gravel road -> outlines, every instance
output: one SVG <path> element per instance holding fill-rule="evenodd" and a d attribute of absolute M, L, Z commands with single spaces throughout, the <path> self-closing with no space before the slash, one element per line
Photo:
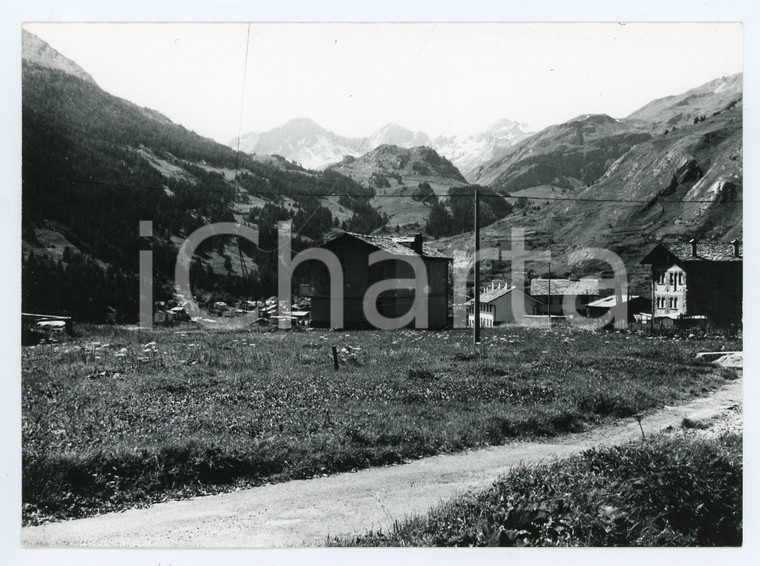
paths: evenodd
<path fill-rule="evenodd" d="M 466 491 L 485 488 L 516 464 L 534 464 L 571 456 L 591 447 L 610 446 L 642 438 L 638 424 L 631 418 L 616 424 L 541 442 L 519 442 L 504 446 L 421 459 L 411 463 L 264 486 L 223 494 L 157 504 L 147 508 L 25 528 L 21 532 L 22 545 L 29 547 L 154 548 L 232 548 L 314 546 L 324 545 L 328 536 L 358 534 L 371 529 L 388 529 L 395 520 L 422 513 L 434 506 Z M 702 420 L 733 414 L 733 420 L 741 423 L 742 379 L 737 379 L 707 397 L 676 407 L 666 407 L 645 415 L 642 424 L 647 434 L 679 427 L 683 418 Z"/>

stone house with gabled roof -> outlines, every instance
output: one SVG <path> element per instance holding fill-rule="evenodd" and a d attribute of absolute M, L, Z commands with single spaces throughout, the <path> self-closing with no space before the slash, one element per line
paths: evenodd
<path fill-rule="evenodd" d="M 652 311 L 653 318 L 690 319 L 706 319 L 720 325 L 742 324 L 742 270 L 743 260 L 741 247 L 738 239 L 730 243 L 698 242 L 693 239 L 686 243 L 659 243 L 641 260 L 641 264 L 651 265 Z"/>
<path fill-rule="evenodd" d="M 579 313 L 586 314 L 588 303 L 600 296 L 599 279 L 586 279 L 536 278 L 531 281 L 530 296 L 542 303 L 537 309 L 537 314 L 562 316 L 564 314 L 563 305 L 566 296 L 576 296 L 576 308 Z"/>

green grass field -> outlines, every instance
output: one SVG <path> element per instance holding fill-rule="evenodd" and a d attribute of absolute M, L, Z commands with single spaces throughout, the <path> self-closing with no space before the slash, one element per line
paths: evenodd
<path fill-rule="evenodd" d="M 509 328 L 484 331 L 484 343 L 476 350 L 467 331 L 331 332 L 204 331 L 193 327 L 141 330 L 105 327 L 80 327 L 80 337 L 22 349 L 23 521 L 28 524 L 87 515 L 158 501 L 397 462 L 428 455 L 508 442 L 513 439 L 557 435 L 706 393 L 734 375 L 695 359 L 696 351 L 741 348 L 737 341 L 714 339 L 689 341 L 615 333 Z M 331 345 L 339 347 L 342 367 L 333 369 Z"/>
<path fill-rule="evenodd" d="M 360 537 L 332 539 L 329 544 L 340 546 L 631 546 L 740 546 L 742 542 L 742 435 L 726 433 L 716 438 L 706 439 L 691 435 L 670 437 L 666 435 L 609 449 L 588 451 L 580 456 L 550 465 L 517 468 L 483 493 L 465 496 L 435 509 L 427 515 L 397 523 L 392 533 L 369 533 Z"/>

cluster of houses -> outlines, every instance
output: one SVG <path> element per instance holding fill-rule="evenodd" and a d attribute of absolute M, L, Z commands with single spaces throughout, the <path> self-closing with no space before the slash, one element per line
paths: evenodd
<path fill-rule="evenodd" d="M 225 318 L 233 318 L 252 314 L 255 318 L 258 325 L 265 326 L 273 324 L 282 317 L 278 315 L 278 301 L 276 295 L 263 300 L 256 301 L 250 300 L 245 300 L 235 304 L 229 304 L 223 301 L 216 301 L 206 306 L 207 311 L 214 316 Z M 170 324 L 191 320 L 184 309 L 184 302 L 176 301 L 159 301 L 154 304 L 153 323 L 159 325 Z M 295 325 L 306 326 L 310 323 L 311 298 L 307 297 L 299 297 L 294 300 L 288 317 Z"/>
<path fill-rule="evenodd" d="M 225 318 L 233 318 L 253 314 L 258 325 L 265 326 L 272 324 L 282 317 L 278 315 L 278 307 L 277 297 L 271 297 L 260 301 L 251 301 L 247 300 L 234 304 L 228 304 L 223 301 L 216 301 L 206 306 L 208 312 L 214 316 Z M 170 324 L 191 320 L 185 311 L 184 301 L 157 301 L 153 308 L 153 324 Z M 307 297 L 299 297 L 294 300 L 288 318 L 295 324 L 301 326 L 308 326 L 311 318 L 311 299 Z"/>
<path fill-rule="evenodd" d="M 343 328 L 367 328 L 372 327 L 365 312 L 365 297 L 369 289 L 378 282 L 394 279 L 415 280 L 415 272 L 408 259 L 418 257 L 426 272 L 427 284 L 424 295 L 428 328 L 440 329 L 452 326 L 452 300 L 451 259 L 425 244 L 421 235 L 402 237 L 357 234 L 346 232 L 320 246 L 336 255 L 343 269 L 342 296 L 336 298 L 328 267 L 320 261 L 311 261 L 296 283 L 297 296 L 287 317 L 293 324 L 317 327 L 331 327 L 331 305 L 336 300 L 342 301 Z M 640 261 L 651 268 L 651 296 L 625 295 L 619 299 L 627 304 L 628 321 L 653 322 L 662 325 L 706 321 L 722 326 L 742 324 L 742 256 L 740 243 L 736 240 L 728 244 L 691 241 L 683 243 L 658 244 Z M 474 300 L 466 301 L 466 325 L 473 326 L 478 315 L 480 327 L 493 327 L 511 323 L 544 325 L 562 320 L 566 301 L 574 301 L 577 314 L 589 317 L 599 317 L 616 307 L 616 298 L 609 289 L 604 295 L 599 279 L 535 278 L 522 288 L 511 286 L 503 281 L 492 281 L 488 287 L 480 289 L 479 313 L 474 312 Z M 260 301 L 247 301 L 233 307 L 219 301 L 210 306 L 210 313 L 232 317 L 255 312 L 259 324 L 269 324 L 280 320 L 277 296 Z M 378 295 L 376 303 L 377 313 L 389 319 L 397 318 L 409 312 L 415 302 L 416 292 L 413 286 L 401 286 L 388 289 Z M 182 303 L 167 303 L 156 304 L 154 323 L 163 323 L 186 320 Z M 370 255 L 379 251 L 385 252 L 385 260 L 370 264 Z"/>
<path fill-rule="evenodd" d="M 154 324 L 171 324 L 177 322 L 181 322 L 189 320 L 189 317 L 185 311 L 184 306 L 184 302 L 178 301 L 158 301 L 154 303 L 153 318 Z"/>
<path fill-rule="evenodd" d="M 736 241 L 727 244 L 691 241 L 681 244 L 657 244 L 640 262 L 651 267 L 651 296 L 626 295 L 619 299 L 627 303 L 629 321 L 654 321 L 661 324 L 675 324 L 692 321 L 710 321 L 719 325 L 739 325 L 742 319 L 742 258 L 740 242 Z M 450 259 L 425 245 L 421 235 L 410 237 L 373 236 L 345 233 L 322 245 L 337 256 L 344 267 L 343 296 L 344 328 L 368 327 L 368 323 L 362 305 L 362 299 L 371 285 L 385 279 L 413 277 L 412 269 L 404 257 L 417 256 L 424 262 L 428 281 L 428 329 L 451 327 L 451 302 Z M 491 282 L 489 287 L 481 289 L 479 317 L 481 328 L 513 323 L 543 322 L 563 315 L 563 303 L 570 297 L 580 315 L 592 317 L 603 315 L 616 305 L 615 296 L 604 296 L 598 279 L 534 278 L 526 288 L 517 288 L 504 282 Z M 328 269 L 318 262 L 313 262 L 308 289 L 312 299 L 311 325 L 329 327 L 331 298 Z M 414 299 L 414 289 L 398 288 L 383 293 L 378 301 L 378 311 L 389 318 L 408 312 Z M 399 258 L 370 265 L 369 254 L 380 250 Z M 467 304 L 467 320 L 470 327 L 475 323 L 474 300 Z M 522 312 L 513 313 L 513 305 L 522 303 Z"/>

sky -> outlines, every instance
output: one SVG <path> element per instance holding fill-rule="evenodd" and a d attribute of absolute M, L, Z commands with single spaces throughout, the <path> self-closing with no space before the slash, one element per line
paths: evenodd
<path fill-rule="evenodd" d="M 734 23 L 571 24 L 551 23 L 537 24 L 465 23 L 329 24 L 301 23 L 159 24 L 25 24 L 25 28 L 88 71 L 104 91 L 156 110 L 192 130 L 225 144 L 240 133 L 269 130 L 293 118 L 308 117 L 338 134 L 354 137 L 366 136 L 389 122 L 432 135 L 474 134 L 505 118 L 524 123 L 532 132 L 583 114 L 604 113 L 620 119 L 655 98 L 677 94 L 718 77 L 742 71 L 742 25 Z"/>

